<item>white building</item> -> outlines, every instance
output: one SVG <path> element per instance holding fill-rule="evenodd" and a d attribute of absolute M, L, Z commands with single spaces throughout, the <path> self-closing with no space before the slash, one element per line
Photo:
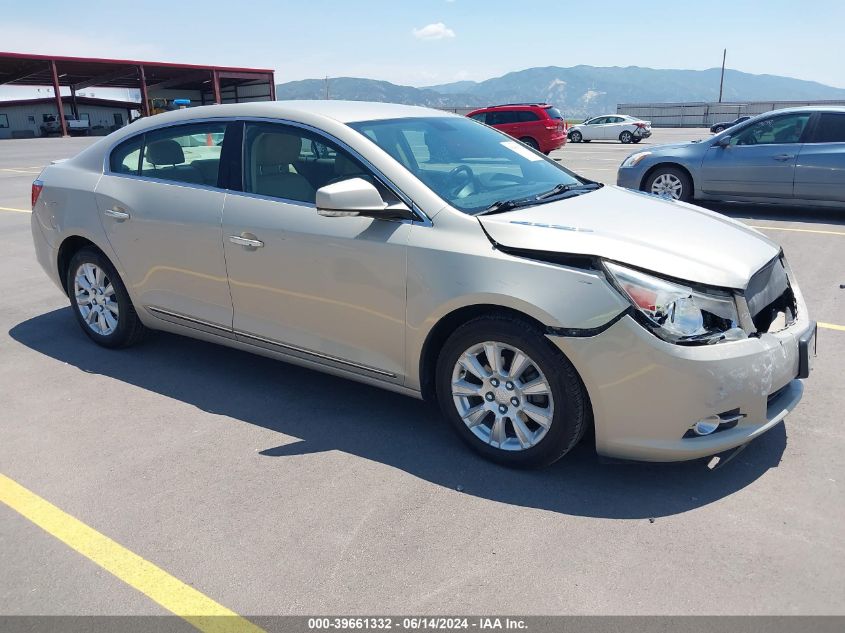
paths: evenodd
<path fill-rule="evenodd" d="M 44 98 L 0 101 L 0 138 L 22 138 L 43 136 L 42 125 L 48 121 L 55 121 L 56 109 L 56 100 L 52 97 Z M 76 105 L 79 119 L 88 121 L 89 133 L 93 135 L 104 135 L 127 124 L 140 107 L 137 103 L 126 102 L 86 97 L 76 97 Z M 71 97 L 62 97 L 64 112 L 67 117 L 74 117 L 73 106 Z"/>

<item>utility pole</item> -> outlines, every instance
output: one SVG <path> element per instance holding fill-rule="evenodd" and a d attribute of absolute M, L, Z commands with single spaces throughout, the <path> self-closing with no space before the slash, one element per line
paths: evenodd
<path fill-rule="evenodd" d="M 327 75 L 325 78 L 325 100 L 329 100 L 329 79 Z"/>
<path fill-rule="evenodd" d="M 726 47 L 723 51 L 723 58 L 721 70 L 720 86 L 719 91 L 719 103 L 722 103 L 724 76 L 725 69 L 726 51 Z"/>

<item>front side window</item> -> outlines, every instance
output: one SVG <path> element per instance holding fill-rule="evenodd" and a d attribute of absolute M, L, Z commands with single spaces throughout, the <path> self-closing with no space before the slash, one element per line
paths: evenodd
<path fill-rule="evenodd" d="M 432 117 L 428 118 L 408 118 L 351 123 L 351 127 L 374 142 L 442 198 L 458 210 L 471 214 L 484 210 L 496 201 L 531 197 L 547 191 L 560 184 L 575 185 L 582 183 L 573 173 L 527 148 L 507 135 L 484 126 L 478 126 L 464 118 Z"/>
<path fill-rule="evenodd" d="M 328 139 L 304 129 L 272 123 L 248 123 L 246 129 L 244 147 L 244 188 L 246 192 L 287 200 L 315 204 L 316 190 L 328 184 L 352 178 L 363 178 L 376 185 L 385 200 L 394 201 L 391 193 L 355 158 Z M 415 138 L 414 143 L 423 144 L 422 138 Z"/>
<path fill-rule="evenodd" d="M 606 118 L 604 117 L 598 117 L 587 121 L 586 125 L 595 125 L 602 124 L 606 123 Z"/>
<path fill-rule="evenodd" d="M 778 116 L 758 121 L 744 128 L 731 137 L 730 144 L 739 146 L 769 144 L 787 144 L 800 142 L 804 130 L 810 117 L 810 113 L 799 113 L 790 115 Z"/>
<path fill-rule="evenodd" d="M 487 113 L 485 112 L 480 112 L 482 113 L 478 113 L 471 115 L 470 119 L 471 118 L 477 121 L 484 123 L 486 122 Z"/>
<path fill-rule="evenodd" d="M 5 114 L 0 114 L 0 128 L 9 128 L 8 116 Z"/>
<path fill-rule="evenodd" d="M 140 169 L 142 176 L 173 181 L 218 187 L 218 178 L 221 154 L 226 127 L 225 123 L 210 122 L 175 126 L 152 131 L 145 134 L 144 147 Z"/>
<path fill-rule="evenodd" d="M 822 113 L 819 118 L 818 124 L 814 135 L 813 142 L 820 143 L 845 143 L 845 113 Z"/>

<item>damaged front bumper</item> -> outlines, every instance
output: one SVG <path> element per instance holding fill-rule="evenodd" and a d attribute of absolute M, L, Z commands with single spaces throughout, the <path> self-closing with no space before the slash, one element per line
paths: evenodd
<path fill-rule="evenodd" d="M 797 405 L 803 395 L 803 385 L 798 378 L 806 373 L 799 348 L 806 348 L 810 355 L 815 324 L 807 319 L 805 306 L 798 296 L 798 317 L 785 329 L 741 340 L 701 346 L 676 345 L 659 339 L 628 315 L 598 335 L 589 337 L 548 336 L 550 340 L 571 360 L 580 373 L 592 403 L 598 454 L 608 457 L 649 461 L 676 461 L 706 457 L 743 445 L 775 426 Z M 736 422 L 707 435 L 697 436 L 687 433 L 697 421 L 722 414 L 727 419 L 740 418 Z"/>

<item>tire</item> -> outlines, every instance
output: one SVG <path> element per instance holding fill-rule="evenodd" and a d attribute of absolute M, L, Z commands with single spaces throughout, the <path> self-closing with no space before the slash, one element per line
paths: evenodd
<path fill-rule="evenodd" d="M 574 143 L 580 143 L 583 139 L 581 132 L 577 131 L 572 131 L 569 136 L 570 140 Z"/>
<path fill-rule="evenodd" d="M 113 265 L 102 253 L 92 248 L 82 248 L 72 257 L 68 269 L 66 284 L 73 312 L 84 333 L 97 344 L 107 348 L 121 348 L 130 346 L 140 341 L 146 330 L 140 321 L 124 285 Z M 98 293 L 86 289 L 86 283 L 89 288 L 93 287 Z"/>
<path fill-rule="evenodd" d="M 539 145 L 533 138 L 529 137 L 523 137 L 519 139 L 519 140 L 526 145 L 530 147 L 536 151 L 539 151 Z"/>
<path fill-rule="evenodd" d="M 724 131 L 725 128 L 722 126 L 717 126 L 713 129 L 713 133 L 716 134 L 721 132 Z"/>
<path fill-rule="evenodd" d="M 464 441 L 484 457 L 508 467 L 533 468 L 548 465 L 560 459 L 579 442 L 590 422 L 591 416 L 585 389 L 574 367 L 563 354 L 547 341 L 539 328 L 515 317 L 494 315 L 474 319 L 455 330 L 443 346 L 436 366 L 436 392 L 441 411 Z M 491 343 L 497 346 L 501 368 L 496 372 L 492 371 L 486 355 Z M 520 353 L 527 361 L 519 375 L 507 377 Z M 536 393 L 530 394 L 523 392 L 526 385 Z M 475 371 L 486 374 L 484 378 L 477 376 Z"/>
<path fill-rule="evenodd" d="M 619 138 L 620 142 L 624 144 L 630 144 L 633 140 L 633 135 L 630 131 L 625 130 L 620 133 Z"/>
<path fill-rule="evenodd" d="M 691 179 L 685 171 L 676 167 L 668 166 L 658 166 L 648 175 L 643 184 L 642 190 L 646 192 L 684 202 L 690 202 L 693 197 L 693 184 Z"/>

